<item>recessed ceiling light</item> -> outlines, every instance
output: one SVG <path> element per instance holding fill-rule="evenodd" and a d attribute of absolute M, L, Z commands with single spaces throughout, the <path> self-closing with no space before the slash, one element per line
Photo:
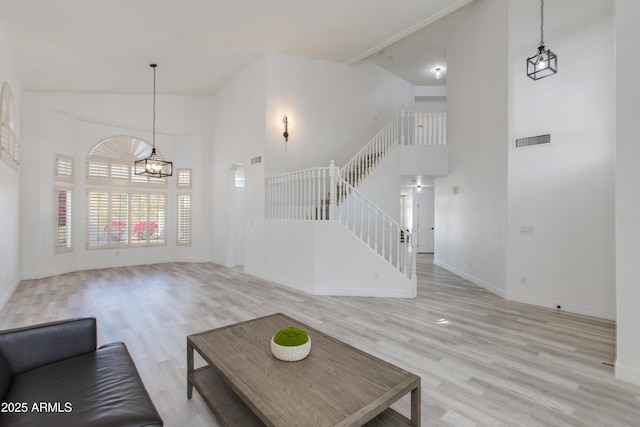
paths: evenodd
<path fill-rule="evenodd" d="M 436 66 L 432 71 L 436 78 L 436 79 L 440 79 L 441 76 L 446 72 L 446 68 L 443 66 Z"/>

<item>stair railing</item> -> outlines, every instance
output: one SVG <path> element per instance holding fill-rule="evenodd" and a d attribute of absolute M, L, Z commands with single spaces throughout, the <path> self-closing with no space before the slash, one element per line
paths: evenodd
<path fill-rule="evenodd" d="M 330 201 L 334 214 L 333 218 L 338 221 L 383 258 L 413 281 L 416 277 L 415 262 L 416 249 L 413 245 L 412 234 L 368 199 L 353 186 L 338 175 L 335 180 L 336 184 L 336 193 L 335 200 Z"/>
<path fill-rule="evenodd" d="M 340 176 L 355 187 L 358 187 L 371 171 L 398 145 L 447 145 L 447 111 L 418 111 L 400 110 L 397 115 L 340 169 Z"/>
<path fill-rule="evenodd" d="M 361 239 L 375 251 L 415 282 L 415 257 L 416 251 L 411 233 L 403 228 L 358 191 L 357 187 L 376 166 L 398 145 L 447 145 L 447 111 L 416 111 L 400 110 L 397 115 L 341 168 L 337 168 L 332 160 L 329 167 L 317 167 L 266 178 L 266 218 L 278 220 L 336 220 Z"/>
<path fill-rule="evenodd" d="M 420 111 L 400 110 L 398 114 L 399 119 L 400 145 L 447 145 L 447 111 Z"/>
<path fill-rule="evenodd" d="M 339 175 L 339 169 L 332 160 L 329 167 L 312 168 L 266 178 L 266 218 L 273 220 L 336 220 L 411 280 L 415 279 L 415 249 L 412 245 L 412 235 L 362 194 L 353 186 Z"/>
<path fill-rule="evenodd" d="M 356 188 L 374 167 L 391 151 L 397 146 L 399 141 L 400 117 L 397 115 L 386 125 L 360 150 L 340 169 L 340 176 Z"/>
<path fill-rule="evenodd" d="M 330 219 L 329 206 L 330 195 L 332 186 L 329 175 L 330 167 L 316 167 L 266 178 L 266 218 L 278 220 L 326 220 Z"/>

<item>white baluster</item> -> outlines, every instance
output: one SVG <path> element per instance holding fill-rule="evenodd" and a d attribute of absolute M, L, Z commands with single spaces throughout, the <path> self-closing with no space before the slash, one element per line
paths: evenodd
<path fill-rule="evenodd" d="M 390 220 L 389 222 L 389 263 L 390 261 L 393 265 L 393 247 L 395 239 L 394 240 L 393 233 L 393 224 Z"/>
<path fill-rule="evenodd" d="M 353 207 L 352 212 L 351 224 L 352 228 L 352 232 L 355 234 L 356 221 L 355 222 L 356 214 L 357 198 L 353 198 L 351 203 Z"/>
<path fill-rule="evenodd" d="M 360 204 L 360 232 L 359 236 L 362 241 L 363 239 L 363 234 L 364 224 L 363 219 L 365 218 L 363 217 L 364 211 L 364 206 L 365 200 L 363 199 L 361 199 Z"/>
<path fill-rule="evenodd" d="M 371 204 L 367 202 L 367 244 L 370 248 L 371 246 L 371 219 L 370 215 L 371 209 Z"/>
<path fill-rule="evenodd" d="M 400 240 L 401 234 L 401 228 L 398 228 L 395 234 L 396 234 L 395 237 L 394 241 L 397 249 L 396 252 L 396 260 L 397 268 L 401 268 L 400 261 L 400 256 L 401 244 Z"/>
<path fill-rule="evenodd" d="M 385 226 L 385 223 L 386 219 L 383 215 L 381 223 L 381 233 L 382 237 L 381 246 L 380 245 L 381 252 L 380 253 L 383 258 L 386 258 L 385 254 L 386 254 L 385 238 L 386 234 L 384 226 Z"/>
<path fill-rule="evenodd" d="M 335 163 L 331 159 L 329 168 L 330 184 L 329 182 L 330 188 L 329 211 L 329 219 L 334 220 L 335 218 L 336 194 L 336 182 L 335 178 L 336 170 Z"/>

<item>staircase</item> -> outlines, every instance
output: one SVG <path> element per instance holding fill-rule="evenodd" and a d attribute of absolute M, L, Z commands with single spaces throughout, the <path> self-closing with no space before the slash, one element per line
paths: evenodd
<path fill-rule="evenodd" d="M 446 145 L 446 111 L 410 111 L 402 110 L 357 153 L 340 169 L 331 161 L 329 167 L 318 167 L 277 175 L 266 179 L 266 219 L 278 221 L 335 221 L 378 254 L 381 260 L 391 265 L 415 285 L 416 281 L 415 264 L 416 251 L 412 244 L 411 233 L 359 192 L 358 187 L 393 150 L 402 145 Z"/>

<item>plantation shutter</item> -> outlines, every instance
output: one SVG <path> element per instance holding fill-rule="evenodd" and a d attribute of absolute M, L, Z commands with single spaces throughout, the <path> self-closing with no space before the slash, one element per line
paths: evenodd
<path fill-rule="evenodd" d="M 109 243 L 108 233 L 109 233 L 109 192 L 100 192 L 90 191 L 88 195 L 87 242 L 87 247 L 96 247 L 107 246 Z"/>
<path fill-rule="evenodd" d="M 177 245 L 191 245 L 191 194 L 178 194 L 178 232 Z"/>
<path fill-rule="evenodd" d="M 166 243 L 166 238 L 165 233 L 166 221 L 165 217 L 166 211 L 166 195 L 162 194 L 149 194 L 149 243 Z"/>
<path fill-rule="evenodd" d="M 59 180 L 68 181 L 73 181 L 74 177 L 74 163 L 73 158 L 65 156 L 57 155 L 55 159 L 56 164 L 55 167 L 55 179 Z"/>
<path fill-rule="evenodd" d="M 72 221 L 73 217 L 72 210 L 72 189 L 55 188 L 56 204 L 56 235 L 55 248 L 60 251 L 72 250 L 73 244 L 72 237 Z"/>

